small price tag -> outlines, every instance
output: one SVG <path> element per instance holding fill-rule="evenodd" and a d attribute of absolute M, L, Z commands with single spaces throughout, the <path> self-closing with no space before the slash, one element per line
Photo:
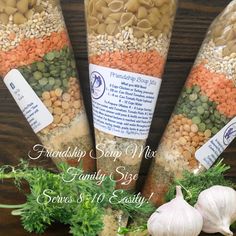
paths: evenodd
<path fill-rule="evenodd" d="M 4 81 L 5 84 L 12 95 L 17 104 L 23 113 L 25 117 L 36 134 L 37 133 L 41 131 L 41 130 L 45 128 L 53 122 L 53 117 L 52 115 L 37 95 L 18 70 L 14 69 L 13 69 L 5 76 Z"/>

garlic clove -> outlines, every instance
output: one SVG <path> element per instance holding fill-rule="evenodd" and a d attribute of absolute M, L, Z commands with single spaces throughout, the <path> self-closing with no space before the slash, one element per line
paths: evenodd
<path fill-rule="evenodd" d="M 148 221 L 148 229 L 149 233 L 153 236 L 196 236 L 200 234 L 203 224 L 203 220 L 201 214 L 184 200 L 180 185 L 178 186 L 176 188 L 176 198 L 169 202 L 159 207 L 151 216 Z"/>
<path fill-rule="evenodd" d="M 214 186 L 208 189 L 207 189 L 200 193 L 198 200 L 195 207 L 201 214 L 203 218 L 203 231 L 207 233 L 220 233 L 224 235 L 234 235 L 230 230 L 230 225 L 236 221 L 236 191 L 230 187 L 220 186 Z"/>
<path fill-rule="evenodd" d="M 232 233 L 234 232 L 230 231 L 229 226 L 224 226 L 226 227 L 222 226 L 223 227 L 219 228 L 219 233 L 224 234 L 222 235 L 230 236 L 234 234 Z"/>

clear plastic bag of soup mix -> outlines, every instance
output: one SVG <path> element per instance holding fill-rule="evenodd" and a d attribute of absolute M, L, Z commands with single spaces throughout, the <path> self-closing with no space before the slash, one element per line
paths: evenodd
<path fill-rule="evenodd" d="M 164 201 L 164 196 L 171 182 L 174 177 L 181 177 L 184 170 L 189 170 L 196 174 L 209 168 L 234 138 L 236 129 L 235 123 L 236 109 L 236 11 L 236 1 L 232 1 L 226 8 L 214 21 L 210 27 L 191 72 L 187 80 L 176 106 L 162 139 L 159 145 L 156 157 L 153 162 L 143 190 L 144 194 L 148 196 L 151 192 L 155 193 L 152 199 L 154 203 L 159 204 Z"/>
<path fill-rule="evenodd" d="M 90 78 L 96 143 L 97 165 L 98 169 L 107 175 L 111 175 L 116 179 L 118 188 L 126 189 L 130 190 L 134 189 L 138 174 L 142 157 L 145 151 L 145 143 L 148 135 L 159 90 L 161 83 L 161 79 L 167 55 L 177 5 L 177 1 L 172 0 L 85 0 L 86 9 L 88 44 L 90 71 Z"/>
<path fill-rule="evenodd" d="M 92 148 L 92 143 L 89 128 L 78 81 L 76 66 L 66 27 L 64 21 L 59 1 L 55 0 L 0 0 L 0 76 L 4 78 L 5 83 L 33 129 L 40 139 L 42 143 L 50 152 L 54 152 L 51 157 L 55 162 L 62 161 L 66 161 L 71 164 L 77 165 L 79 160 L 83 160 L 84 169 L 93 170 L 94 166 L 93 160 L 88 157 L 88 154 Z"/>

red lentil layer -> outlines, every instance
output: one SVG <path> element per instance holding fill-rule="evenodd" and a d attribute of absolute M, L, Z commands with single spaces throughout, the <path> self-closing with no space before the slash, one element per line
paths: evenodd
<path fill-rule="evenodd" d="M 107 52 L 103 54 L 99 55 L 92 56 L 88 59 L 90 59 L 90 63 L 111 68 L 113 68 L 131 72 L 157 77 L 161 77 L 164 69 L 165 61 L 164 57 L 163 57 L 156 51 L 152 50 L 147 52 L 129 51 L 120 52 L 120 51 L 111 52 Z"/>
<path fill-rule="evenodd" d="M 57 51 L 61 50 L 65 46 L 70 44 L 66 31 L 62 31 L 58 33 L 54 31 L 50 36 L 44 37 L 40 39 L 39 38 L 27 39 L 23 39 L 17 47 L 6 52 L 4 51 L 0 51 L 0 75 L 3 76 L 7 73 L 12 69 L 15 69 L 27 65 L 31 64 L 37 61 L 42 61 L 43 56 L 51 51 L 57 50 Z"/>
<path fill-rule="evenodd" d="M 212 72 L 207 69 L 204 64 L 201 64 L 193 68 L 187 82 L 186 86 L 189 87 L 196 85 L 200 86 L 202 92 L 208 96 L 210 100 L 215 102 L 218 104 L 217 107 L 218 111 L 223 114 L 229 118 L 236 116 L 236 88 L 233 81 L 226 78 L 226 75 Z"/>

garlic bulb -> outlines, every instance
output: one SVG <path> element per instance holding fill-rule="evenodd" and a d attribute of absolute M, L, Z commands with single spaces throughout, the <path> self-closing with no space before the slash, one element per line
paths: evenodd
<path fill-rule="evenodd" d="M 236 191 L 230 187 L 220 186 L 214 186 L 208 189 L 207 189 L 200 193 L 198 200 L 195 206 L 196 209 L 200 212 L 203 217 L 203 231 L 207 233 L 216 233 L 218 232 L 224 235 L 234 235 L 230 230 L 230 225 L 236 221 Z"/>
<path fill-rule="evenodd" d="M 184 200 L 180 185 L 178 186 L 176 188 L 176 198 L 158 208 L 155 213 L 152 214 L 148 221 L 148 229 L 149 233 L 153 236 L 196 236 L 200 234 L 203 224 L 203 220 L 201 214 Z"/>

